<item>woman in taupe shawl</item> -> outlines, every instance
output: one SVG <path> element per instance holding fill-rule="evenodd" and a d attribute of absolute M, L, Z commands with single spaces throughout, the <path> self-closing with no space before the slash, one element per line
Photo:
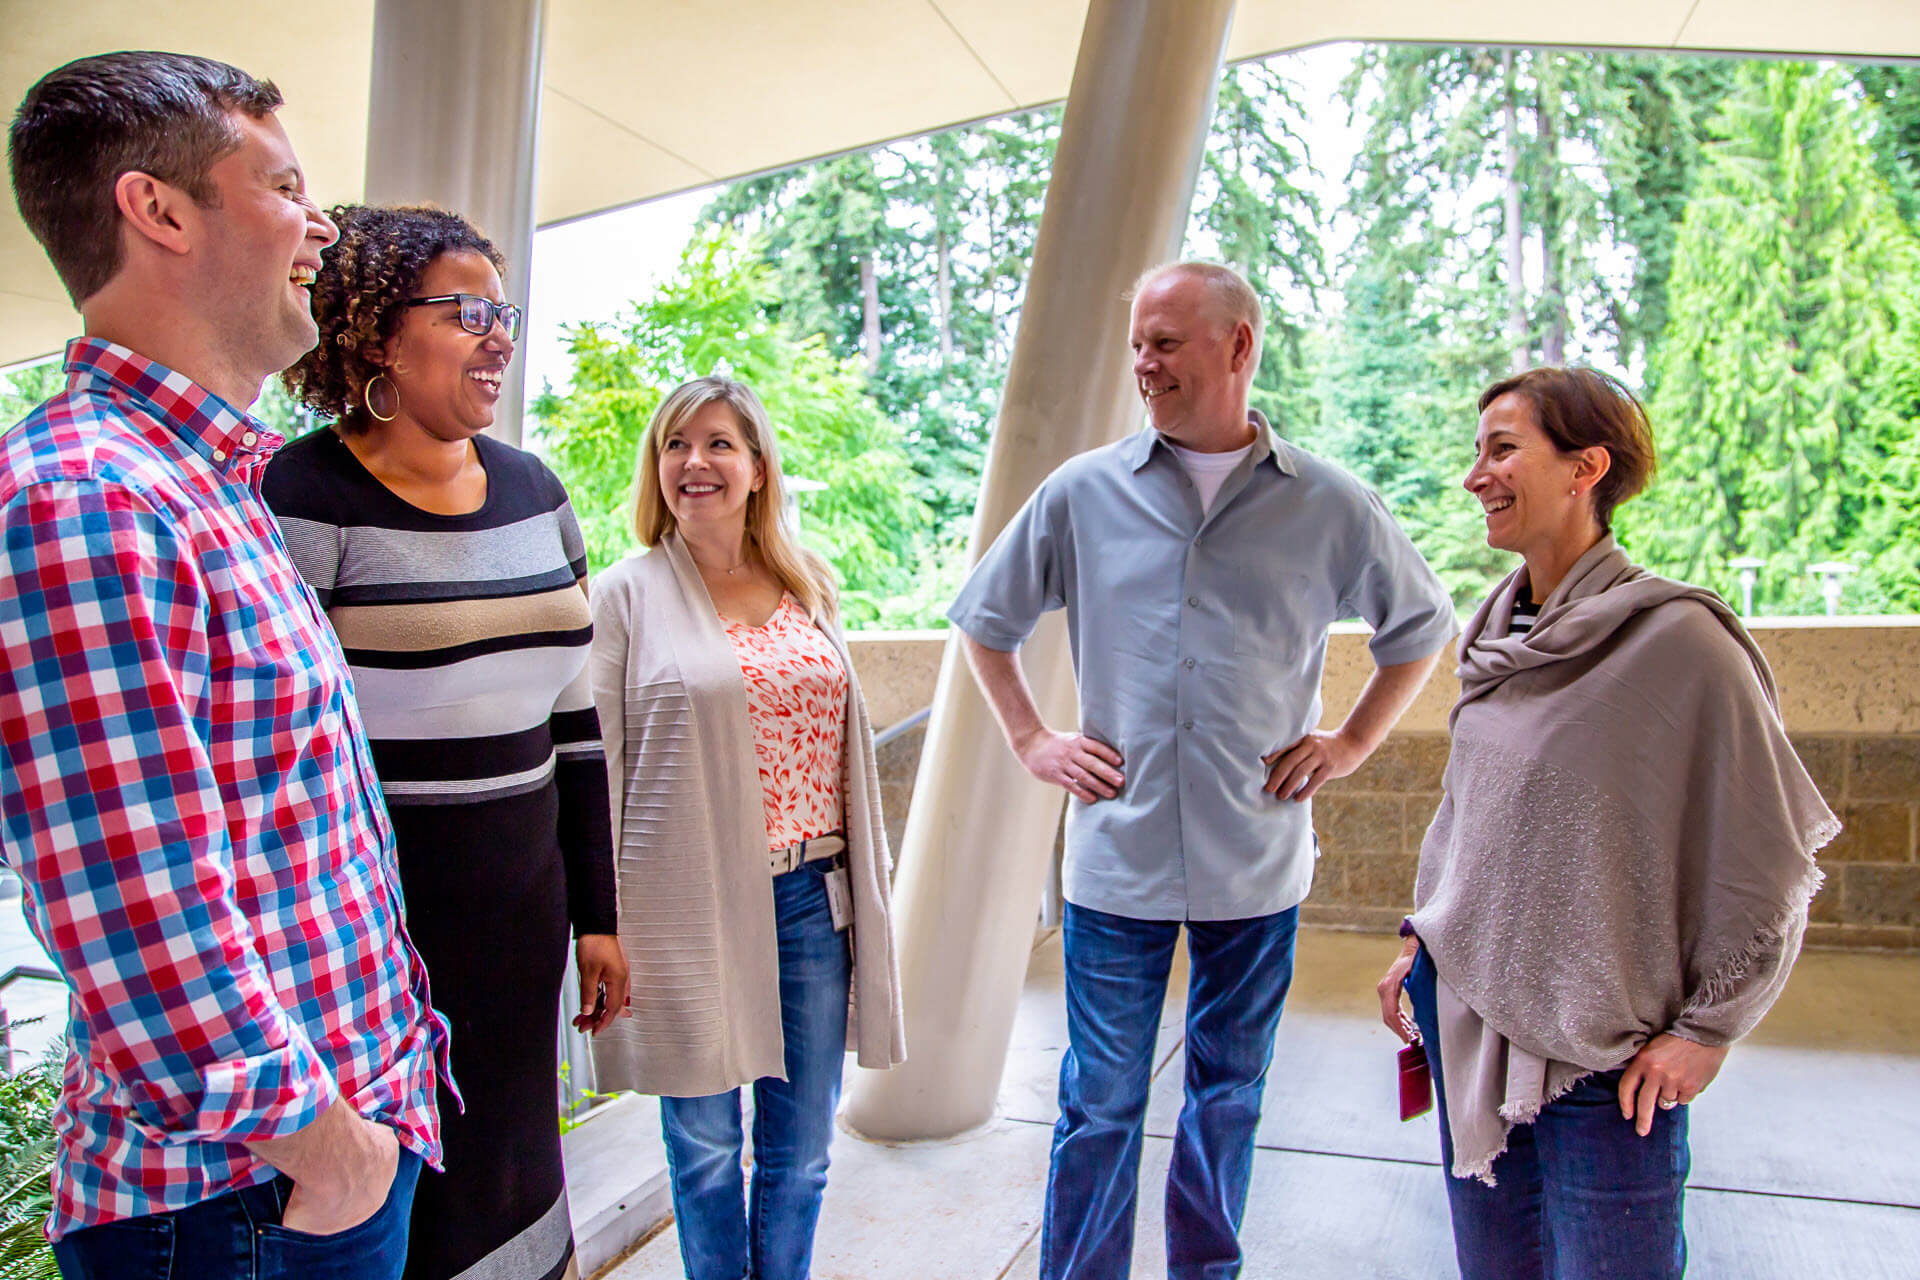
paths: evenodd
<path fill-rule="evenodd" d="M 1379 986 L 1384 1021 L 1405 1039 L 1413 1035 L 1398 999 L 1404 984 L 1441 1098 L 1441 1133 L 1458 1260 L 1465 1280 L 1585 1276 L 1679 1277 L 1686 1267 L 1680 1202 L 1689 1162 L 1686 1106 L 1713 1080 L 1731 1044 L 1754 1027 L 1786 983 L 1820 879 L 1813 855 L 1839 828 L 1789 745 L 1766 661 L 1735 616 L 1712 592 L 1650 575 L 1627 560 L 1608 531 L 1613 507 L 1642 489 L 1653 468 L 1652 438 L 1640 406 L 1618 382 L 1589 370 L 1540 368 L 1497 383 L 1482 396 L 1476 462 L 1464 483 L 1485 508 L 1488 543 L 1525 559 L 1478 609 L 1460 640 L 1461 697 L 1451 717 L 1452 747 L 1441 805 L 1423 845 L 1406 946 Z"/>

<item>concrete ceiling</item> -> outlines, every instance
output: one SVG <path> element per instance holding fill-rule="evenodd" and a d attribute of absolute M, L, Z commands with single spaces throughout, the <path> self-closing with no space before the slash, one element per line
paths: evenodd
<path fill-rule="evenodd" d="M 1070 80 L 1087 0 L 549 0 L 537 215 L 544 225 L 727 178 L 1060 99 Z M 73 58 L 116 48 L 163 47 L 220 58 L 277 81 L 289 101 L 281 115 L 307 169 L 310 189 L 324 202 L 351 201 L 361 194 L 373 0 L 336 0 L 321 13 L 224 0 L 0 0 L 0 102 L 15 104 L 38 75 Z M 1889 0 L 1613 0 L 1606 5 L 1550 6 L 1535 0 L 1348 0 L 1336 6 L 1293 0 L 1239 0 L 1228 56 L 1243 59 L 1334 40 L 1363 39 L 1695 49 L 1882 57 L 1920 56 L 1920 1 Z M 79 325 L 53 272 L 8 200 L 0 214 L 0 366 L 56 351 Z"/>

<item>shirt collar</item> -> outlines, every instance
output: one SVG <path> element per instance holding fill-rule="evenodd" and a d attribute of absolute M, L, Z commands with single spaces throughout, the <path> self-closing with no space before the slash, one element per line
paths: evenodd
<path fill-rule="evenodd" d="M 1255 467 L 1270 457 L 1279 471 L 1288 476 L 1298 476 L 1297 466 L 1292 456 L 1292 447 L 1276 435 L 1260 410 L 1249 408 L 1247 418 L 1256 430 L 1250 459 Z M 1131 470 L 1137 472 L 1147 464 L 1158 445 L 1171 452 L 1171 445 L 1149 424 L 1128 441 L 1123 455 Z"/>
<path fill-rule="evenodd" d="M 68 343 L 64 364 L 71 388 L 84 381 L 100 382 L 141 401 L 186 444 L 213 465 L 224 470 L 272 455 L 286 438 L 183 375 L 118 344 L 95 337 L 81 337 Z"/>

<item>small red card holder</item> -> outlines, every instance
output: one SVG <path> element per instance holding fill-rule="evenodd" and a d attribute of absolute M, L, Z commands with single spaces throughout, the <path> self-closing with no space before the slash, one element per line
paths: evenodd
<path fill-rule="evenodd" d="M 1422 1044 L 1417 1039 L 1399 1050 L 1397 1055 L 1400 1119 L 1404 1122 L 1425 1114 L 1433 1108 L 1433 1089 L 1429 1064 Z"/>

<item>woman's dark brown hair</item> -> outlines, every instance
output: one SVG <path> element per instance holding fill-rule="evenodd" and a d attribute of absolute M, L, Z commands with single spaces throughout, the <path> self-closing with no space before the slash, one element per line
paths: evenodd
<path fill-rule="evenodd" d="M 1477 405 L 1481 413 L 1504 394 L 1518 394 L 1531 405 L 1535 419 L 1556 449 L 1566 455 L 1599 445 L 1610 455 L 1610 468 L 1592 491 L 1600 528 L 1609 530 L 1613 509 L 1644 490 L 1656 471 L 1656 454 L 1650 425 L 1642 404 L 1620 380 L 1590 368 L 1543 366 L 1501 380 L 1484 390 Z"/>
<path fill-rule="evenodd" d="M 408 300 L 417 294 L 419 280 L 430 265 L 445 253 L 468 251 L 482 255 L 504 274 L 505 260 L 489 240 L 459 215 L 435 208 L 343 205 L 328 211 L 341 232 L 338 240 L 323 253 L 322 265 L 312 289 L 312 307 L 320 338 L 316 347 L 282 375 L 291 395 L 331 421 L 335 430 L 344 435 L 358 434 L 371 425 L 364 398 L 367 385 L 383 370 L 370 357 L 398 332 Z"/>

